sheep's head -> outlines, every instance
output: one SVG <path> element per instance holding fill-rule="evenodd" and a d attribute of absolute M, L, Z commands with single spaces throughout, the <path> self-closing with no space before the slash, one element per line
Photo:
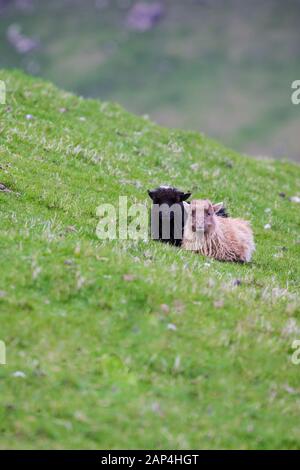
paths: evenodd
<path fill-rule="evenodd" d="M 191 193 L 185 193 L 174 187 L 166 186 L 161 186 L 152 190 L 148 190 L 148 193 L 154 204 L 160 206 L 160 214 L 162 218 L 169 218 L 173 219 L 174 215 L 173 211 L 168 210 L 172 207 L 176 209 L 177 204 L 183 207 L 183 202 L 187 200 L 190 197 Z"/>
<path fill-rule="evenodd" d="M 208 200 L 192 200 L 190 206 L 190 216 L 192 232 L 195 232 L 199 234 L 207 234 L 212 233 L 215 229 L 217 221 L 216 220 L 216 215 L 223 207 L 223 203 L 213 204 Z"/>
<path fill-rule="evenodd" d="M 161 186 L 152 190 L 148 190 L 148 193 L 154 204 L 167 204 L 170 206 L 177 203 L 180 203 L 187 200 L 191 196 L 191 192 L 185 193 L 174 187 L 166 186 Z"/>

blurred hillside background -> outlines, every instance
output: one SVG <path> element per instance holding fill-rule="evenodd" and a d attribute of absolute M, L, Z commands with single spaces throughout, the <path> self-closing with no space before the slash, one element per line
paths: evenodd
<path fill-rule="evenodd" d="M 153 1 L 121 0 L 0 0 L 0 68 L 21 68 L 31 74 L 45 77 L 63 88 L 88 97 L 98 97 L 103 100 L 117 101 L 134 113 L 147 114 L 155 121 L 166 126 L 199 130 L 240 151 L 259 156 L 285 157 L 300 161 L 300 105 L 296 106 L 291 104 L 291 83 L 300 77 L 300 0 L 250 0 L 157 0 Z"/>

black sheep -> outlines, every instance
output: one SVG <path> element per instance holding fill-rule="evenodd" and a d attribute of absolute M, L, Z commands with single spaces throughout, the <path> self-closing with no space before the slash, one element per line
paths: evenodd
<path fill-rule="evenodd" d="M 185 193 L 174 187 L 166 186 L 161 186 L 153 190 L 149 190 L 148 193 L 153 202 L 151 214 L 151 235 L 153 239 L 157 239 L 163 242 L 172 244 L 176 246 L 180 246 L 182 241 L 185 218 L 184 202 L 190 197 L 191 193 Z"/>

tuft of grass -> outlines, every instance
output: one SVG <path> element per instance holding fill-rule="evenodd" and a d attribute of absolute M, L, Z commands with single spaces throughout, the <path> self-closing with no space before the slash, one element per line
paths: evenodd
<path fill-rule="evenodd" d="M 1 267 L 0 290 L 1 340 L 6 343 L 7 364 L 0 367 L 1 401 L 1 448 L 88 448 L 186 448 L 299 449 L 299 367 L 291 362 L 293 340 L 300 337 L 299 262 L 299 205 L 288 198 L 299 194 L 300 166 L 287 162 L 251 159 L 227 149 L 201 134 L 163 129 L 149 121 L 127 113 L 116 104 L 82 99 L 57 89 L 51 84 L 14 72 L 0 71 L 0 77 L 7 85 L 7 105 L 0 105 L 0 180 L 10 191 L 0 191 L 1 228 L 0 235 L 0 255 Z M 130 202 L 147 202 L 146 189 L 166 182 L 193 192 L 193 196 L 224 200 L 231 214 L 251 219 L 258 249 L 250 265 L 222 263 L 152 241 L 99 241 L 96 236 L 96 207 L 103 202 L 118 204 L 119 195 L 128 196 Z"/>

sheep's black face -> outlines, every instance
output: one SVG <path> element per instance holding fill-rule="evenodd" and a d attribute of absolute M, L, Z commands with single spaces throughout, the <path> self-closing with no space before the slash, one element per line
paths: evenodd
<path fill-rule="evenodd" d="M 182 237 L 184 224 L 184 211 L 183 202 L 190 197 L 191 193 L 185 193 L 173 187 L 165 186 L 161 186 L 153 190 L 149 190 L 148 193 L 153 202 L 152 219 L 152 228 L 155 227 L 155 218 L 158 217 L 159 226 L 157 229 L 157 236 L 155 237 L 163 241 L 178 245 L 180 245 Z"/>
<path fill-rule="evenodd" d="M 174 204 L 179 203 L 179 204 L 186 200 L 190 197 L 191 193 L 185 193 L 173 187 L 161 186 L 153 190 L 148 190 L 148 193 L 154 204 L 163 205 L 161 204 L 166 204 L 170 207 Z"/>

